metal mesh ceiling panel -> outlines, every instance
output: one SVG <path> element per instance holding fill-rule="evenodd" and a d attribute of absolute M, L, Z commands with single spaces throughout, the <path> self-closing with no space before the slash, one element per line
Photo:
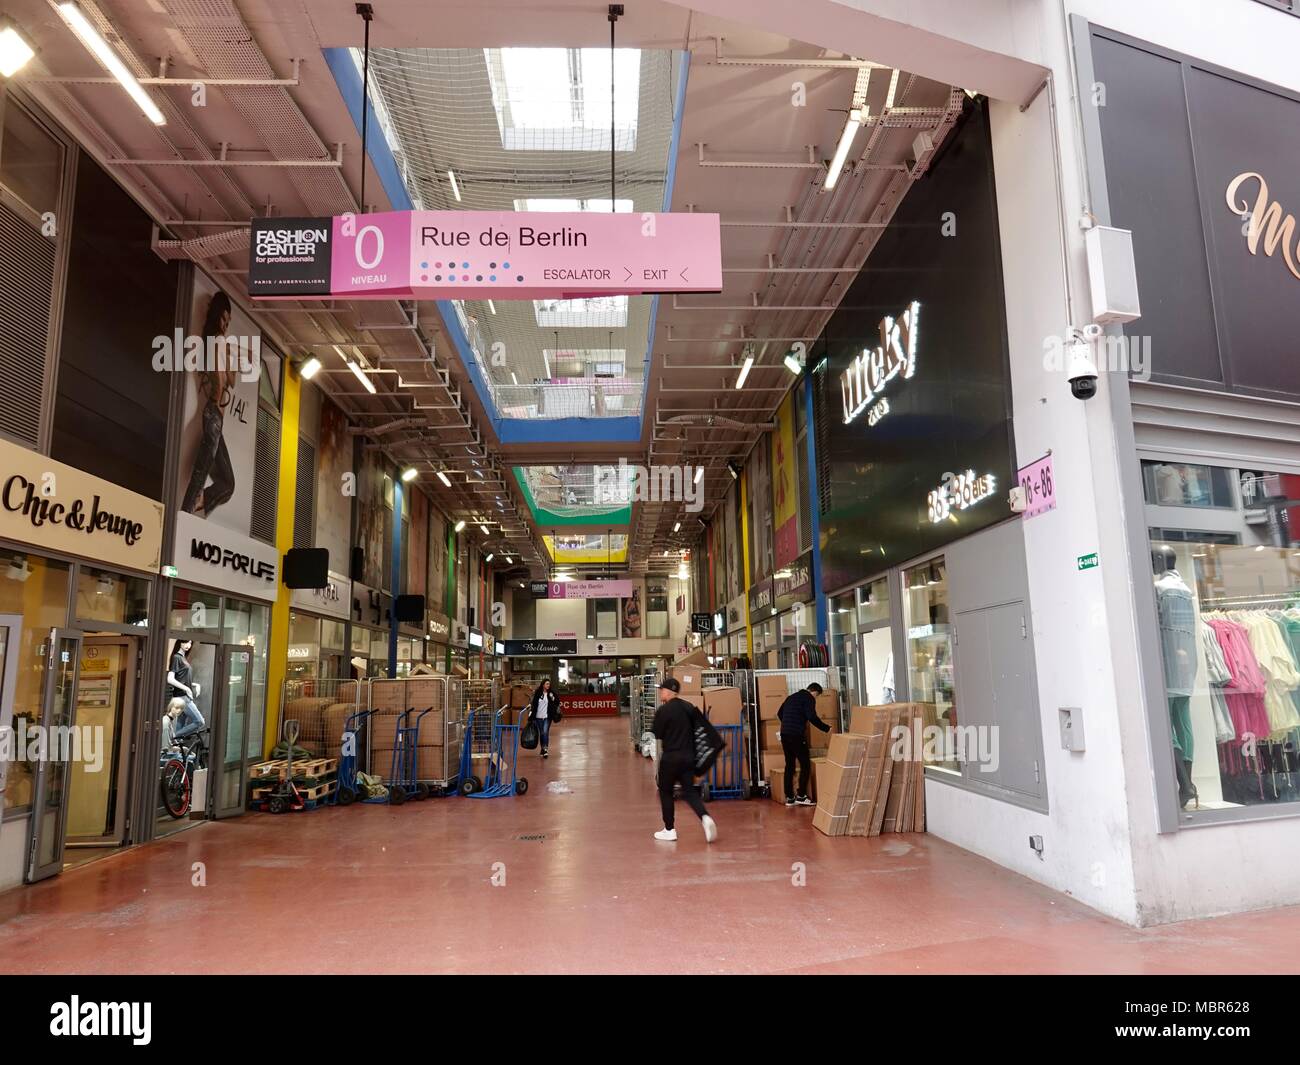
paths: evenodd
<path fill-rule="evenodd" d="M 458 210 L 610 210 L 611 117 L 615 152 L 615 209 L 658 212 L 663 206 L 673 131 L 674 89 L 679 70 L 671 51 L 615 51 L 612 116 L 609 49 L 371 49 L 370 71 L 376 114 L 416 208 Z M 460 319 L 503 415 L 528 418 L 626 416 L 640 411 L 651 302 L 649 296 L 578 301 L 458 301 Z"/>

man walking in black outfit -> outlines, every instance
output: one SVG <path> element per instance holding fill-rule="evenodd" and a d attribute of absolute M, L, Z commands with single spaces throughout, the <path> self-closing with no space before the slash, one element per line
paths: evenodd
<path fill-rule="evenodd" d="M 811 770 L 810 752 L 806 729 L 809 724 L 826 733 L 831 728 L 817 716 L 816 697 L 824 691 L 821 685 L 812 682 L 806 689 L 790 694 L 780 708 L 777 716 L 781 723 L 779 733 L 785 755 L 784 789 L 786 806 L 808 806 L 815 805 L 807 794 Z M 795 761 L 799 763 L 799 786 L 797 794 L 793 790 Z"/>
<path fill-rule="evenodd" d="M 659 686 L 659 705 L 652 724 L 652 732 L 662 743 L 662 753 L 658 767 L 658 785 L 664 825 L 664 829 L 655 833 L 655 839 L 663 841 L 676 841 L 674 802 L 674 784 L 680 785 L 684 799 L 701 821 L 707 843 L 712 843 L 717 837 L 717 826 L 707 811 L 695 782 L 695 753 L 694 749 L 695 717 L 701 713 L 695 706 L 680 697 L 680 684 L 675 678 L 665 678 Z"/>

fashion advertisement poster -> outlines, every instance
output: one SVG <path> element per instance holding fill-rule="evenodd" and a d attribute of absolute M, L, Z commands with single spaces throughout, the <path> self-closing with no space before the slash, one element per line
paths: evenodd
<path fill-rule="evenodd" d="M 350 567 L 349 555 L 352 496 L 345 488 L 353 487 L 353 438 L 348 435 L 346 418 L 339 408 L 329 401 L 322 401 L 320 411 L 318 454 L 319 475 L 315 497 L 316 509 L 316 545 L 328 549 L 331 569 L 346 573 Z"/>
<path fill-rule="evenodd" d="M 429 523 L 429 551 L 428 578 L 429 600 L 434 609 L 446 612 L 447 556 L 447 523 L 440 512 L 431 508 Z"/>
<path fill-rule="evenodd" d="M 797 518 L 798 492 L 795 444 L 793 399 L 788 393 L 778 409 L 778 429 L 772 436 L 772 489 L 773 507 L 774 563 L 777 568 L 788 565 L 798 553 L 798 531 Z"/>
<path fill-rule="evenodd" d="M 258 380 L 261 370 L 261 332 L 209 278 L 196 272 L 191 315 L 181 371 L 184 376 L 178 493 L 182 511 L 215 523 L 240 535 L 248 535 L 251 525 L 258 404 Z"/>
<path fill-rule="evenodd" d="M 409 521 L 410 539 L 408 550 L 409 568 L 407 590 L 408 594 L 428 596 L 426 585 L 428 550 L 428 518 L 429 506 L 427 498 L 420 492 L 412 490 L 408 492 L 410 517 Z"/>
<path fill-rule="evenodd" d="M 643 605 L 641 587 L 638 583 L 633 588 L 630 597 L 622 600 L 622 617 L 621 634 L 623 639 L 636 639 L 641 637 Z"/>
<path fill-rule="evenodd" d="M 357 528 L 356 545 L 362 548 L 364 555 L 362 583 L 377 589 L 386 588 L 389 576 L 383 572 L 384 551 L 383 547 L 385 523 L 384 480 L 380 454 L 363 450 L 360 456 L 357 483 Z"/>

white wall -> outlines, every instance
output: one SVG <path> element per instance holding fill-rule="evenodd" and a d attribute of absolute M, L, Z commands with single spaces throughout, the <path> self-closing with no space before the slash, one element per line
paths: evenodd
<path fill-rule="evenodd" d="M 22 817 L 0 825 L 0 891 L 19 885 L 23 882 L 27 848 L 27 839 L 30 828 L 30 817 Z"/>

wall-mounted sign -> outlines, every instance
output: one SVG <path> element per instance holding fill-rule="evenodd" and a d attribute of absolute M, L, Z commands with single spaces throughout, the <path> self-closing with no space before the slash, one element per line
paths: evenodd
<path fill-rule="evenodd" d="M 287 647 L 287 658 L 291 661 L 303 661 L 314 660 L 319 657 L 319 649 L 318 645 L 312 644 L 302 644 L 296 645 L 292 644 Z"/>
<path fill-rule="evenodd" d="M 449 618 L 444 614 L 433 612 L 428 612 L 427 617 L 428 634 L 434 642 L 445 643 L 449 641 L 451 630 L 451 623 Z"/>
<path fill-rule="evenodd" d="M 576 694 L 562 693 L 560 697 L 560 706 L 562 714 L 575 717 L 592 716 L 610 716 L 619 714 L 619 697 L 614 694 Z"/>
<path fill-rule="evenodd" d="M 843 419 L 844 424 L 849 424 L 870 405 L 867 424 L 874 426 L 890 411 L 888 400 L 882 397 L 886 387 L 895 377 L 910 378 L 915 374 L 919 327 L 920 302 L 913 300 L 897 319 L 887 316 L 879 321 L 879 343 L 871 348 L 864 347 L 843 371 L 840 378 Z"/>
<path fill-rule="evenodd" d="M 1097 551 L 1077 557 L 1077 569 L 1081 571 L 1092 568 L 1096 568 L 1099 564 L 1099 557 Z"/>
<path fill-rule="evenodd" d="M 710 634 L 714 632 L 713 617 L 709 612 L 692 612 L 690 619 L 690 632 L 698 634 Z"/>
<path fill-rule="evenodd" d="M 501 640 L 502 653 L 507 656 L 536 656 L 577 655 L 577 639 L 563 640 L 551 639 L 553 640 Z"/>
<path fill-rule="evenodd" d="M 927 501 L 930 521 L 936 523 L 945 521 L 954 510 L 965 510 L 994 494 L 996 487 L 996 477 L 988 473 L 977 475 L 972 469 L 961 473 L 946 472 L 940 485 L 928 493 Z"/>
<path fill-rule="evenodd" d="M 772 612 L 773 600 L 773 581 L 771 577 L 751 586 L 749 593 L 749 600 L 751 623 L 763 620 Z"/>
<path fill-rule="evenodd" d="M 635 584 L 630 580 L 573 580 L 565 582 L 550 582 L 548 589 L 548 597 L 552 599 L 568 599 L 631 598 Z"/>
<path fill-rule="evenodd" d="M 719 215 L 704 213 L 503 212 L 497 211 L 399 211 L 316 219 L 254 219 L 250 229 L 249 295 L 267 299 L 335 295 L 351 298 L 476 299 L 565 299 L 627 294 L 722 291 Z M 328 292 L 320 287 L 324 276 L 329 276 Z"/>
<path fill-rule="evenodd" d="M 743 594 L 729 601 L 726 610 L 726 616 L 728 631 L 744 627 L 746 602 Z"/>
<path fill-rule="evenodd" d="M 1050 454 L 1017 471 L 1017 479 L 1020 486 L 1024 491 L 1027 506 L 1023 514 L 1024 519 L 1029 519 L 1056 508 L 1055 483 L 1051 456 Z"/>
<path fill-rule="evenodd" d="M 213 521 L 207 521 L 183 510 L 176 513 L 176 543 L 175 560 L 180 579 L 219 589 L 233 594 L 274 601 L 277 597 L 279 554 L 273 546 L 225 529 Z"/>
<path fill-rule="evenodd" d="M 351 582 L 347 576 L 329 571 L 327 587 L 316 589 L 295 589 L 291 591 L 290 602 L 294 608 L 341 619 L 346 619 L 350 616 Z"/>
<path fill-rule="evenodd" d="M 529 590 L 531 595 L 535 598 L 548 598 L 549 588 L 548 582 L 544 581 L 536 580 L 529 582 Z"/>
<path fill-rule="evenodd" d="M 610 640 L 604 640 L 595 643 L 594 650 L 597 655 L 612 655 L 617 654 L 618 649 L 616 641 Z"/>
<path fill-rule="evenodd" d="M 0 439 L 0 537 L 132 569 L 157 572 L 161 557 L 163 504 L 8 442 Z"/>
<path fill-rule="evenodd" d="M 476 630 L 470 629 L 468 632 L 468 646 L 472 648 L 479 649 L 483 648 L 484 644 L 482 633 Z"/>
<path fill-rule="evenodd" d="M 797 603 L 809 601 L 813 596 L 811 551 L 807 551 L 772 578 L 772 604 L 778 611 L 785 610 Z"/>
<path fill-rule="evenodd" d="M 452 621 L 452 628 L 451 643 L 456 646 L 464 646 L 468 643 L 469 630 L 468 626 L 461 622 L 457 621 Z"/>
<path fill-rule="evenodd" d="M 675 613 L 679 615 L 685 612 L 686 606 L 686 599 L 685 595 L 677 595 L 675 602 Z"/>

